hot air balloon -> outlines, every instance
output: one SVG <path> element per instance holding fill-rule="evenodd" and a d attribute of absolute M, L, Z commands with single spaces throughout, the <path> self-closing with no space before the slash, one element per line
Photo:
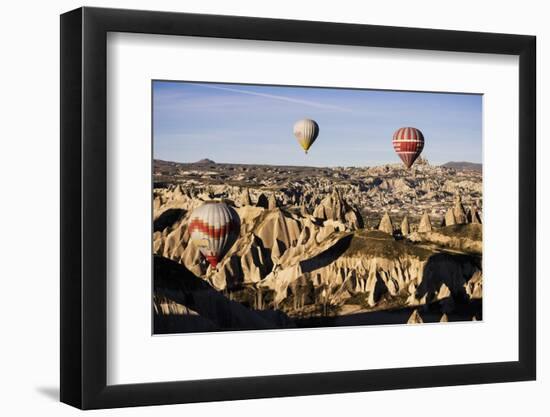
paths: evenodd
<path fill-rule="evenodd" d="M 223 202 L 215 201 L 207 201 L 201 206 L 197 208 L 191 213 L 189 227 L 190 241 L 196 245 L 201 253 L 214 269 L 218 263 L 235 241 L 238 235 L 240 224 L 239 218 L 235 210 Z"/>
<path fill-rule="evenodd" d="M 308 119 L 304 119 L 297 121 L 294 125 L 293 132 L 299 143 L 304 150 L 306 154 L 313 143 L 316 139 L 319 133 L 319 126 L 314 120 Z"/>
<path fill-rule="evenodd" d="M 394 149 L 403 162 L 406 167 L 410 168 L 421 153 L 424 146 L 424 137 L 422 133 L 419 129 L 412 127 L 402 127 L 394 133 L 392 142 Z"/>

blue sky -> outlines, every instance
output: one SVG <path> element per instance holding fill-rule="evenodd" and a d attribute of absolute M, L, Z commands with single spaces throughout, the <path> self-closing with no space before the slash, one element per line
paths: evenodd
<path fill-rule="evenodd" d="M 412 126 L 420 129 L 425 137 L 424 157 L 436 164 L 452 161 L 482 162 L 482 95 L 404 92 L 372 90 L 361 90 L 206 83 L 153 81 L 153 126 L 154 158 L 182 162 L 193 162 L 207 157 L 217 162 L 256 164 L 327 166 L 367 166 L 400 162 L 392 147 L 391 141 L 394 131 L 401 127 Z M 320 127 L 319 136 L 306 156 L 293 135 L 293 123 L 305 117 L 316 120 Z"/>

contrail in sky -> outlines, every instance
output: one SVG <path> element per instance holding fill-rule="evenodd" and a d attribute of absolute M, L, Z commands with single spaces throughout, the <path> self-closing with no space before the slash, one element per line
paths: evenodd
<path fill-rule="evenodd" d="M 353 110 L 351 109 L 334 105 L 320 103 L 314 101 L 297 99 L 285 96 L 263 93 L 253 91 L 243 90 L 235 88 L 217 86 L 206 84 L 201 84 L 189 83 L 198 86 L 213 89 L 232 92 L 256 96 L 283 101 L 315 107 L 317 108 L 333 110 L 345 112 L 353 112 Z"/>

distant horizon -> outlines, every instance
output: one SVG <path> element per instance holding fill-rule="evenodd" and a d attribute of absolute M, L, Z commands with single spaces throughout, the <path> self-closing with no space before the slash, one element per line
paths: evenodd
<path fill-rule="evenodd" d="M 196 162 L 209 153 L 212 160 L 232 160 L 231 164 L 327 167 L 357 166 L 374 166 L 401 163 L 391 144 L 393 134 L 399 127 L 414 126 L 421 130 L 426 138 L 422 156 L 438 166 L 453 161 L 465 161 L 482 165 L 482 96 L 474 94 L 415 92 L 384 90 L 363 90 L 339 88 L 292 87 L 261 85 L 188 82 L 182 81 L 153 81 L 153 150 L 155 159 L 173 161 L 190 160 Z M 319 136 L 306 156 L 293 136 L 293 124 L 301 118 L 312 118 L 318 122 L 320 129 Z"/>
<path fill-rule="evenodd" d="M 204 160 L 210 160 L 213 164 L 228 165 L 245 165 L 280 166 L 297 167 L 310 168 L 336 168 L 341 167 L 346 168 L 350 167 L 359 168 L 367 167 L 368 168 L 386 165 L 398 165 L 402 164 L 400 161 L 384 163 L 377 165 L 341 165 L 325 166 L 303 165 L 281 164 L 250 163 L 227 162 L 217 161 L 207 157 L 194 161 L 183 161 L 169 160 L 157 158 L 153 158 L 153 161 L 159 161 L 168 163 L 187 164 L 189 165 L 194 164 L 198 164 Z M 448 162 L 434 164 L 428 160 L 429 165 L 440 166 L 452 163 L 459 164 L 470 164 L 483 166 L 483 163 L 479 162 L 463 161 L 446 161 Z"/>

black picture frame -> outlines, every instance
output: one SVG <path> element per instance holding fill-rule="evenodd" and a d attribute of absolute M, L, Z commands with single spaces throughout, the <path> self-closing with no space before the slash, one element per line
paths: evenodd
<path fill-rule="evenodd" d="M 536 376 L 536 159 L 536 38 L 532 36 L 288 20 L 96 8 L 84 7 L 61 15 L 61 353 L 61 401 L 79 408 L 88 409 L 336 393 L 534 380 Z M 506 362 L 283 375 L 119 385 L 107 386 L 107 287 L 106 283 L 107 231 L 107 180 L 106 41 L 108 32 L 122 32 L 345 45 L 517 55 L 519 59 L 519 289 L 519 361 Z"/>

